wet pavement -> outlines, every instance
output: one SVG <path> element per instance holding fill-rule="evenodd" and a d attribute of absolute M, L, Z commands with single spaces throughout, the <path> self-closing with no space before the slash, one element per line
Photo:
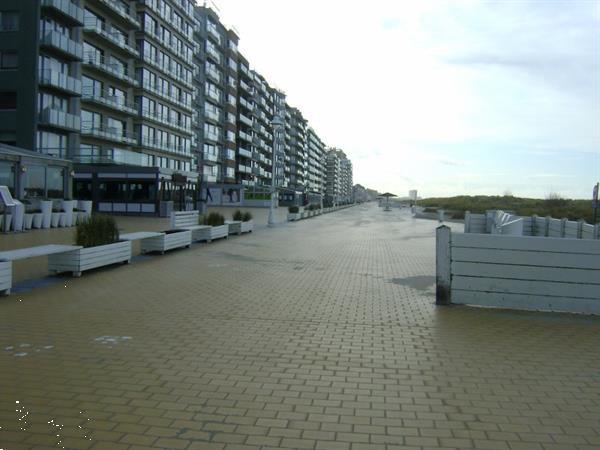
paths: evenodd
<path fill-rule="evenodd" d="M 86 272 L 79 280 L 61 276 L 45 286 L 0 299 L 0 448 L 5 450 L 58 448 L 87 449 L 316 449 L 600 449 L 600 318 L 434 305 L 434 221 L 414 220 L 404 211 L 385 212 L 373 205 L 365 205 L 274 228 L 156 256 L 143 256 L 130 265 Z"/>

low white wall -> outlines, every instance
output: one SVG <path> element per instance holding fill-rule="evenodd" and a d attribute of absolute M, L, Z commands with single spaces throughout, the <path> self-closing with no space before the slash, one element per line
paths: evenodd
<path fill-rule="evenodd" d="M 449 279 L 449 298 L 451 303 L 531 310 L 544 310 L 600 314 L 600 242 L 579 239 L 520 237 L 479 234 L 453 234 L 447 239 L 448 231 L 441 226 L 438 230 L 438 242 L 448 250 L 450 266 L 437 264 L 438 279 Z M 437 249 L 442 256 L 445 250 Z"/>

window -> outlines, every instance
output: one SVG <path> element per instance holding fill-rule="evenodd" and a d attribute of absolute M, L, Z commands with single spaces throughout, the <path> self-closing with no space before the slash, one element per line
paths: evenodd
<path fill-rule="evenodd" d="M 10 192 L 14 196 L 15 167 L 13 163 L 4 161 L 0 161 L 0 184 L 8 187 Z"/>
<path fill-rule="evenodd" d="M 17 92 L 0 92 L 0 110 L 13 110 L 17 108 Z"/>
<path fill-rule="evenodd" d="M 24 177 L 24 189 L 25 197 L 45 197 L 45 186 L 46 182 L 45 177 L 45 168 L 42 166 L 32 165 L 28 165 Z"/>
<path fill-rule="evenodd" d="M 111 117 L 108 117 L 107 121 L 107 125 L 108 131 L 112 134 L 120 136 L 125 136 L 125 122 L 123 121 L 118 120 Z"/>
<path fill-rule="evenodd" d="M 64 169 L 59 167 L 47 166 L 47 198 L 64 198 Z"/>
<path fill-rule="evenodd" d="M 38 92 L 38 111 L 40 112 L 47 108 L 64 112 L 68 112 L 68 102 L 66 98 L 44 92 Z"/>
<path fill-rule="evenodd" d="M 38 131 L 36 136 L 37 144 L 37 150 L 41 153 L 57 157 L 67 157 L 67 136 L 68 135 L 45 131 Z"/>
<path fill-rule="evenodd" d="M 104 55 L 102 50 L 84 41 L 83 45 L 84 53 L 84 60 L 93 64 L 104 64 Z"/>
<path fill-rule="evenodd" d="M 82 109 L 81 112 L 81 125 L 82 131 L 87 130 L 100 129 L 101 127 L 102 117 L 100 113 L 90 111 Z"/>
<path fill-rule="evenodd" d="M 19 27 L 19 13 L 16 11 L 0 11 L 0 32 L 18 31 Z"/>
<path fill-rule="evenodd" d="M 15 51 L 4 51 L 0 53 L 0 69 L 14 69 L 18 68 L 18 53 Z"/>
<path fill-rule="evenodd" d="M 82 76 L 82 80 L 83 92 L 86 95 L 90 95 L 94 97 L 101 96 L 103 93 L 103 83 L 100 81 L 86 76 Z"/>
<path fill-rule="evenodd" d="M 82 200 L 92 200 L 92 182 L 89 180 L 75 180 L 73 188 L 73 197 Z"/>
<path fill-rule="evenodd" d="M 107 181 L 99 184 L 99 200 L 114 200 L 127 201 L 127 191 L 128 183 L 119 181 Z"/>

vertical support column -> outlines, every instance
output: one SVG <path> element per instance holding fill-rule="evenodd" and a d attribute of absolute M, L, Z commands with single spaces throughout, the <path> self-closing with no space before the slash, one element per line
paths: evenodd
<path fill-rule="evenodd" d="M 545 237 L 549 237 L 549 233 L 550 223 L 551 217 L 550 216 L 546 216 L 545 219 L 545 231 L 544 235 Z"/>
<path fill-rule="evenodd" d="M 470 211 L 465 211 L 464 222 L 464 233 L 470 233 L 471 231 L 471 215 Z"/>
<path fill-rule="evenodd" d="M 583 237 L 583 226 L 585 223 L 585 221 L 581 219 L 577 222 L 577 237 L 578 239 L 582 239 Z"/>
<path fill-rule="evenodd" d="M 530 218 L 532 218 L 532 236 L 536 236 L 537 234 L 537 220 L 538 216 L 536 215 L 534 215 Z"/>
<path fill-rule="evenodd" d="M 436 229 L 436 305 L 447 305 L 451 304 L 451 230 L 448 226 L 442 225 Z"/>
<path fill-rule="evenodd" d="M 600 224 L 596 224 L 595 226 L 594 224 L 594 238 L 600 240 Z"/>
<path fill-rule="evenodd" d="M 562 218 L 561 221 L 561 230 L 560 234 L 562 238 L 564 238 L 566 234 L 566 226 L 568 219 L 566 218 Z"/>

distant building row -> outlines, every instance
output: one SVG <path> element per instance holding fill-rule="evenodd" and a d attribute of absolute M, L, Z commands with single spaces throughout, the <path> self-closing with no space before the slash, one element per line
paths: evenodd
<path fill-rule="evenodd" d="M 278 113 L 285 123 L 275 177 L 282 199 L 290 202 L 315 201 L 325 194 L 335 203 L 352 199 L 352 165 L 341 150 L 327 148 L 299 110 L 288 105 L 284 93 L 271 87 L 263 76 L 254 71 L 238 49 L 239 37 L 235 31 L 225 27 L 210 7 L 194 5 L 191 0 L 2 0 L 0 7 L 0 142 L 75 162 L 74 197 L 91 199 L 108 211 L 117 211 L 114 204 L 129 203 L 146 204 L 144 210 L 119 212 L 156 213 L 159 200 L 174 200 L 180 204 L 201 185 L 235 185 L 262 192 L 272 183 L 274 150 L 273 117 Z M 48 196 L 42 181 L 45 175 L 34 169 L 26 182 L 25 196 Z"/>

